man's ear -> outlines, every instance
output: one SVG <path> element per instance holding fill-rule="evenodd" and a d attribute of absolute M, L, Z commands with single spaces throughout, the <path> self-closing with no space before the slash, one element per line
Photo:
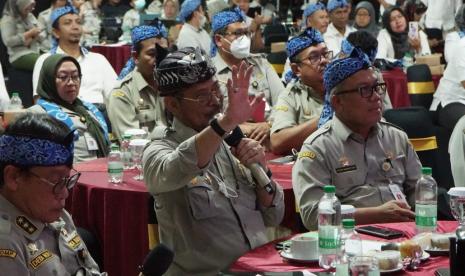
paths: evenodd
<path fill-rule="evenodd" d="M 218 34 L 215 34 L 214 37 L 214 43 L 216 44 L 217 48 L 221 48 L 222 46 L 222 36 Z"/>
<path fill-rule="evenodd" d="M 58 30 L 54 28 L 52 28 L 52 33 L 53 37 L 57 39 L 58 41 L 59 39 L 59 30 Z"/>
<path fill-rule="evenodd" d="M 139 54 L 135 51 L 131 51 L 131 56 L 133 59 L 136 65 L 138 64 L 138 60 Z"/>
<path fill-rule="evenodd" d="M 291 63 L 290 66 L 292 71 L 296 76 L 300 78 L 301 74 L 301 70 L 300 66 L 296 63 Z"/>
<path fill-rule="evenodd" d="M 173 114 L 178 114 L 180 109 L 180 104 L 178 100 L 175 97 L 169 96 L 165 97 L 164 96 L 164 101 L 165 107 L 167 110 Z"/>
<path fill-rule="evenodd" d="M 12 191 L 16 191 L 17 190 L 19 185 L 18 184 L 17 179 L 21 177 L 22 176 L 21 171 L 22 170 L 12 165 L 6 165 L 3 171 L 3 175 L 4 187 Z"/>

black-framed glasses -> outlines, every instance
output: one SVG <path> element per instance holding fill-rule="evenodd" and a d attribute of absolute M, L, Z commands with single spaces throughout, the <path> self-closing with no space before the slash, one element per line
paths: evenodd
<path fill-rule="evenodd" d="M 34 176 L 43 182 L 53 187 L 53 193 L 57 195 L 58 194 L 64 189 L 62 188 L 68 188 L 66 189 L 71 190 L 75 185 L 79 179 L 81 175 L 81 172 L 79 172 L 74 169 L 71 170 L 75 173 L 74 174 L 68 177 L 64 177 L 59 181 L 55 183 L 45 178 L 44 178 L 29 170 L 28 169 L 28 173 Z"/>
<path fill-rule="evenodd" d="M 373 93 L 377 92 L 377 95 L 381 96 L 385 94 L 386 92 L 386 84 L 384 83 L 378 83 L 372 86 L 363 86 L 353 89 L 340 91 L 335 93 L 335 95 L 347 94 L 348 93 L 359 92 L 362 98 L 368 98 L 372 97 Z"/>
<path fill-rule="evenodd" d="M 297 61 L 297 63 L 301 63 L 306 60 L 309 60 L 310 64 L 315 65 L 320 63 L 323 57 L 328 60 L 331 60 L 333 57 L 333 51 L 324 51 L 326 52 L 319 53 L 313 52 L 307 57 L 299 61 Z"/>
<path fill-rule="evenodd" d="M 56 79 L 60 80 L 61 82 L 68 83 L 70 79 L 74 82 L 72 83 L 79 83 L 81 79 L 81 76 L 79 75 L 59 75 L 61 76 L 56 76 Z"/>
<path fill-rule="evenodd" d="M 177 98 L 186 100 L 194 102 L 196 102 L 202 105 L 206 105 L 212 102 L 214 96 L 217 100 L 221 100 L 223 97 L 223 96 L 219 90 L 215 90 L 208 94 L 203 94 L 198 96 L 194 98 L 190 98 L 177 96 Z"/>

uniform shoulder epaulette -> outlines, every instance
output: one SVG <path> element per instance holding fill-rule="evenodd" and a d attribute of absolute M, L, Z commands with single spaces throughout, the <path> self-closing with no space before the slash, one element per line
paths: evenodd
<path fill-rule="evenodd" d="M 332 123 L 331 125 L 330 121 L 319 128 L 309 136 L 308 141 L 311 144 L 319 137 L 324 134 L 330 131 Z"/>
<path fill-rule="evenodd" d="M 398 129 L 404 132 L 405 132 L 405 130 L 399 126 L 390 122 L 385 121 L 381 120 L 380 123 L 381 124 L 393 127 Z"/>

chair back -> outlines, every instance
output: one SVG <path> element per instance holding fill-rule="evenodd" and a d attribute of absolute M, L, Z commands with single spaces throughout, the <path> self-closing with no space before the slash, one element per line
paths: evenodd
<path fill-rule="evenodd" d="M 280 23 L 276 23 L 278 24 L 266 25 L 263 31 L 263 33 L 264 43 L 266 48 L 270 48 L 272 43 L 279 42 L 287 42 L 289 35 L 289 34 L 285 26 Z"/>
<path fill-rule="evenodd" d="M 433 95 L 436 89 L 432 77 L 431 72 L 427 64 L 416 64 L 407 68 L 408 91 L 410 98 L 412 106 L 422 106 L 429 110 L 433 97 Z"/>
<path fill-rule="evenodd" d="M 150 250 L 154 248 L 159 242 L 158 220 L 157 219 L 155 209 L 155 204 L 153 196 L 149 195 L 148 194 L 147 204 L 148 204 L 147 208 L 148 214 L 148 223 L 147 227 L 148 231 L 148 237 L 149 243 L 148 245 Z"/>
<path fill-rule="evenodd" d="M 282 52 L 270 53 L 267 56 L 268 63 L 269 62 L 275 70 L 277 74 L 281 77 L 282 73 L 283 73 L 285 64 L 287 59 L 287 55 L 285 51 L 280 51 Z"/>

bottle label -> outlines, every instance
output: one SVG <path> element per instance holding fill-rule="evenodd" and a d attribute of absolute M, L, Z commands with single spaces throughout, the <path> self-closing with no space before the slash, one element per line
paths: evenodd
<path fill-rule="evenodd" d="M 415 221 L 416 221 L 416 225 L 422 227 L 435 227 L 437 224 L 437 205 L 435 204 L 416 204 L 415 207 L 416 216 Z"/>
<path fill-rule="evenodd" d="M 322 225 L 324 226 L 319 226 L 319 245 L 320 253 L 325 254 L 337 253 L 337 249 L 340 247 L 340 231 L 339 227 L 331 225 Z"/>
<path fill-rule="evenodd" d="M 112 174 L 121 173 L 123 172 L 123 164 L 120 162 L 112 162 L 108 164 L 108 173 Z"/>

